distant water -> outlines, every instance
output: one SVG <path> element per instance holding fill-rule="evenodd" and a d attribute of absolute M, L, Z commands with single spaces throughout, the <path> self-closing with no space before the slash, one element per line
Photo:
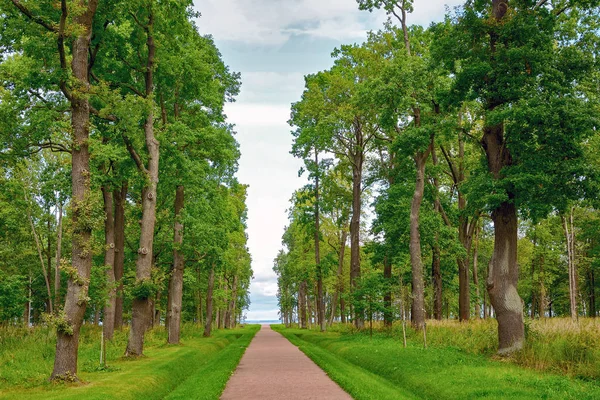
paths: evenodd
<path fill-rule="evenodd" d="M 245 323 L 252 324 L 281 324 L 281 321 L 279 320 L 245 320 Z"/>

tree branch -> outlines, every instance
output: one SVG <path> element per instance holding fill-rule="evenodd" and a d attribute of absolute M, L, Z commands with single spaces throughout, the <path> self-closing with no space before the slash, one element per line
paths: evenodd
<path fill-rule="evenodd" d="M 11 0 L 12 3 L 26 16 L 31 20 L 49 31 L 57 33 L 58 29 L 52 24 L 45 21 L 40 17 L 33 15 L 33 13 L 22 4 L 21 4 L 19 0 Z"/>
<path fill-rule="evenodd" d="M 453 163 L 448 154 L 442 145 L 440 145 L 440 148 L 447 162 L 451 172 L 454 183 L 457 184 L 459 183 L 458 176 L 456 169 Z"/>
<path fill-rule="evenodd" d="M 122 136 L 127 148 L 127 149 L 139 170 L 147 174 L 148 172 L 138 153 L 136 151 L 132 144 L 130 139 L 125 135 L 123 134 Z"/>

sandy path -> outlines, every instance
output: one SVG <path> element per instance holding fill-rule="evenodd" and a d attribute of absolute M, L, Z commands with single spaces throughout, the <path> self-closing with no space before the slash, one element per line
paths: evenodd
<path fill-rule="evenodd" d="M 255 399 L 268 400 L 282 399 L 289 400 L 299 399 L 344 400 L 352 398 L 327 376 L 324 372 L 296 347 L 281 335 L 273 330 L 267 325 L 263 325 L 247 349 L 234 374 L 229 381 L 220 400 L 251 400 Z"/>

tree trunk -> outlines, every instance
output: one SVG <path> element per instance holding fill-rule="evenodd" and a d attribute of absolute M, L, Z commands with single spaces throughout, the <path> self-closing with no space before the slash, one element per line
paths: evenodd
<path fill-rule="evenodd" d="M 63 217 L 63 204 L 59 202 L 58 209 L 58 218 L 57 233 L 56 256 L 55 270 L 54 287 L 54 304 L 58 306 L 60 303 L 60 296 L 61 280 L 60 267 L 62 255 L 62 241 L 63 229 L 62 225 Z"/>
<path fill-rule="evenodd" d="M 319 165 L 318 152 L 315 148 L 315 166 L 316 170 L 315 181 L 315 222 L 314 220 L 315 228 L 314 236 L 315 252 L 315 262 L 317 273 L 317 304 L 318 322 L 320 326 L 320 329 L 323 333 L 326 329 L 325 310 L 324 304 L 323 281 L 323 273 L 320 255 L 320 226 L 319 203 L 320 196 L 319 189 Z"/>
<path fill-rule="evenodd" d="M 77 380 L 77 363 L 79 332 L 85 313 L 92 262 L 91 248 L 91 229 L 88 203 L 91 193 L 90 189 L 89 148 L 90 108 L 86 93 L 89 89 L 88 72 L 88 55 L 94 17 L 99 0 L 79 1 L 78 3 L 83 9 L 72 17 L 79 33 L 72 46 L 72 59 L 71 68 L 77 84 L 76 90 L 69 94 L 71 106 L 71 119 L 73 143 L 72 152 L 72 194 L 71 207 L 73 211 L 72 220 L 74 231 L 72 242 L 72 265 L 68 271 L 69 277 L 64 309 L 66 329 L 57 329 L 57 341 L 54 365 L 51 380 Z M 62 32 L 59 36 L 59 45 L 64 39 L 64 27 L 67 17 L 66 2 L 62 2 L 61 19 Z"/>
<path fill-rule="evenodd" d="M 351 255 L 350 284 L 353 292 L 357 290 L 358 283 L 361 277 L 360 262 L 360 217 L 361 211 L 362 179 L 363 153 L 359 151 L 354 155 L 353 166 L 353 175 L 352 214 L 350 226 Z M 354 325 L 359 329 L 364 328 L 364 310 L 355 306 Z M 362 144 L 362 132 L 360 128 L 356 128 L 357 143 Z"/>
<path fill-rule="evenodd" d="M 125 205 L 128 188 L 128 182 L 124 181 L 120 189 L 113 192 L 113 198 L 115 209 L 114 223 L 115 235 L 114 241 L 115 245 L 114 273 L 117 284 L 115 302 L 115 321 L 114 325 L 116 329 L 121 329 L 123 325 L 123 284 L 122 280 L 124 272 L 125 228 Z"/>
<path fill-rule="evenodd" d="M 298 294 L 298 308 L 299 316 L 298 314 L 299 324 L 301 329 L 307 329 L 307 319 L 306 300 L 306 296 L 307 284 L 305 280 L 300 283 Z"/>
<path fill-rule="evenodd" d="M 102 191 L 104 204 L 105 220 L 105 247 L 104 262 L 106 270 L 106 282 L 108 290 L 108 298 L 104 308 L 103 323 L 103 334 L 105 340 L 113 340 L 115 316 L 114 315 L 116 299 L 115 276 L 114 270 L 115 250 L 115 231 L 113 209 L 113 198 L 112 193 L 107 186 L 102 186 Z"/>
<path fill-rule="evenodd" d="M 229 304 L 228 314 L 227 321 L 227 325 L 226 327 L 231 329 L 235 328 L 236 324 L 236 317 L 235 319 L 237 303 L 238 289 L 238 277 L 236 273 L 233 278 L 232 288 L 232 292 Z"/>
<path fill-rule="evenodd" d="M 411 317 L 412 323 L 415 328 L 420 330 L 424 328 L 425 317 L 423 266 L 421 252 L 421 244 L 419 228 L 419 213 L 424 193 L 425 173 L 425 166 L 430 150 L 417 154 L 414 158 L 416 169 L 416 180 L 415 189 L 412 201 L 410 215 L 410 237 L 409 248 L 412 271 L 412 298 Z"/>
<path fill-rule="evenodd" d="M 344 230 L 341 231 L 340 245 L 340 249 L 338 255 L 338 263 L 337 278 L 336 289 L 333 295 L 330 318 L 329 324 L 332 325 L 335 319 L 336 313 L 336 308 L 338 304 L 338 300 L 341 304 L 344 287 L 343 275 L 344 259 L 347 237 L 347 232 Z M 341 308 L 340 306 L 340 311 L 343 312 Z"/>
<path fill-rule="evenodd" d="M 46 286 L 47 294 L 46 304 L 48 313 L 53 314 L 53 309 L 52 298 L 51 287 L 49 279 L 49 275 L 43 257 L 41 243 L 36 231 L 32 216 L 28 207 L 27 209 L 27 214 L 33 236 L 35 240 L 36 247 L 40 262 L 41 268 Z"/>
<path fill-rule="evenodd" d="M 481 318 L 481 301 L 479 284 L 478 269 L 478 264 L 479 228 L 478 224 L 475 229 L 475 243 L 473 255 L 473 280 L 475 287 L 476 292 L 475 311 L 476 318 L 479 319 Z"/>
<path fill-rule="evenodd" d="M 590 289 L 589 302 L 589 316 L 593 318 L 597 317 L 596 304 L 595 279 L 595 275 L 594 270 L 590 267 L 589 274 L 589 285 Z"/>
<path fill-rule="evenodd" d="M 495 235 L 494 248 L 488 276 L 487 285 L 491 303 L 495 311 L 498 322 L 499 342 L 499 354 L 509 354 L 522 348 L 524 343 L 523 304 L 517 291 L 518 277 L 517 252 L 517 212 L 513 203 L 505 202 L 492 213 Z"/>
<path fill-rule="evenodd" d="M 539 309 L 539 314 L 540 318 L 545 318 L 545 310 L 547 306 L 546 291 L 544 280 L 544 269 L 545 259 L 542 254 L 539 259 L 539 299 L 538 303 Z"/>
<path fill-rule="evenodd" d="M 570 308 L 570 312 L 571 318 L 575 321 L 578 317 L 578 306 L 577 297 L 578 289 L 577 278 L 578 280 L 575 257 L 575 247 L 574 208 L 571 207 L 568 219 L 563 215 L 561 215 L 566 242 L 568 261 L 569 290 Z"/>
<path fill-rule="evenodd" d="M 498 321 L 499 343 L 498 354 L 509 354 L 523 348 L 525 340 L 524 333 L 523 310 L 523 303 L 517 291 L 519 272 L 517 262 L 518 221 L 517 211 L 514 202 L 514 194 L 507 190 L 508 200 L 500 204 L 492 213 L 495 234 L 493 254 L 489 267 L 487 285 L 491 303 Z M 482 145 L 486 153 L 488 168 L 494 180 L 501 180 L 503 167 L 512 165 L 513 161 L 510 152 L 505 143 L 504 130 L 504 122 L 491 126 L 486 119 L 483 131 Z M 493 0 L 493 16 L 499 24 L 508 11 L 508 0 Z M 486 112 L 492 112 L 499 104 L 492 94 L 486 103 Z M 495 52 L 498 36 L 493 30 L 490 34 L 490 51 Z M 490 77 L 490 86 L 494 84 L 494 79 Z"/>
<path fill-rule="evenodd" d="M 175 205 L 174 203 L 175 216 L 174 233 L 173 268 L 169 285 L 168 308 L 168 343 L 173 344 L 178 344 L 180 340 L 181 310 L 182 308 L 183 284 L 183 275 L 185 263 L 183 254 L 180 250 L 183 240 L 183 226 L 181 213 L 184 206 L 184 186 L 180 185 L 176 187 Z"/>
<path fill-rule="evenodd" d="M 387 255 L 384 258 L 384 269 L 383 273 L 385 282 L 388 286 L 384 294 L 384 325 L 389 328 L 392 327 L 393 321 L 392 298 L 391 284 L 392 274 L 392 264 Z"/>
<path fill-rule="evenodd" d="M 211 335 L 213 319 L 213 295 L 215 275 L 215 265 L 212 263 L 209 275 L 208 282 L 206 302 L 206 316 L 204 334 L 205 337 L 210 337 Z"/>
<path fill-rule="evenodd" d="M 432 274 L 434 301 L 434 310 L 433 315 L 435 320 L 442 320 L 442 315 L 443 311 L 442 306 L 442 288 L 441 265 L 441 261 L 439 244 L 437 242 L 438 236 L 436 233 L 435 243 L 432 247 Z"/>
<path fill-rule="evenodd" d="M 142 214 L 140 240 L 140 246 L 136 263 L 136 285 L 148 284 L 151 280 L 152 270 L 153 247 L 154 231 L 156 219 L 156 202 L 159 165 L 159 144 L 154 135 L 154 118 L 152 108 L 149 109 L 144 128 L 146 148 L 148 155 L 148 168 L 146 169 L 137 156 L 138 168 L 142 170 L 145 180 L 145 185 L 142 191 Z M 128 344 L 125 354 L 126 357 L 134 357 L 143 355 L 144 335 L 151 319 L 150 300 L 147 296 L 133 299 L 132 308 L 132 321 Z M 149 18 L 147 28 L 147 47 L 148 51 L 145 82 L 146 86 L 146 97 L 151 99 L 153 92 L 153 76 L 155 53 L 155 45 L 153 33 L 154 17 L 151 3 L 149 9 Z"/>

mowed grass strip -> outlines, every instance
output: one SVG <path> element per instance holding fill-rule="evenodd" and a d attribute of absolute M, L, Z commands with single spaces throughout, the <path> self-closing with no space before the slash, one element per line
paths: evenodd
<path fill-rule="evenodd" d="M 530 370 L 501 361 L 496 361 L 480 355 L 468 354 L 454 348 L 439 347 L 427 349 L 412 345 L 405 349 L 397 339 L 378 335 L 372 338 L 363 334 L 342 334 L 334 332 L 324 333 L 273 326 L 321 367 L 342 387 L 356 399 L 362 400 L 418 398 L 423 399 L 576 399 L 600 399 L 600 387 L 597 382 L 586 382 L 563 376 Z M 345 377 L 335 371 L 343 368 Z"/>
<path fill-rule="evenodd" d="M 26 389 L 18 386 L 0 388 L 0 399 L 131 399 L 162 399 L 178 391 L 179 386 L 187 387 L 184 398 L 203 399 L 218 399 L 244 351 L 260 327 L 255 325 L 230 330 L 215 331 L 212 338 L 202 338 L 200 333 L 190 332 L 180 346 L 162 344 L 146 348 L 145 357 L 133 360 L 117 359 L 110 361 L 108 371 L 84 372 L 79 373 L 83 383 L 73 384 L 53 384 L 49 383 Z M 193 389 L 188 382 L 197 382 Z M 206 373 L 211 377 L 203 377 Z"/>

